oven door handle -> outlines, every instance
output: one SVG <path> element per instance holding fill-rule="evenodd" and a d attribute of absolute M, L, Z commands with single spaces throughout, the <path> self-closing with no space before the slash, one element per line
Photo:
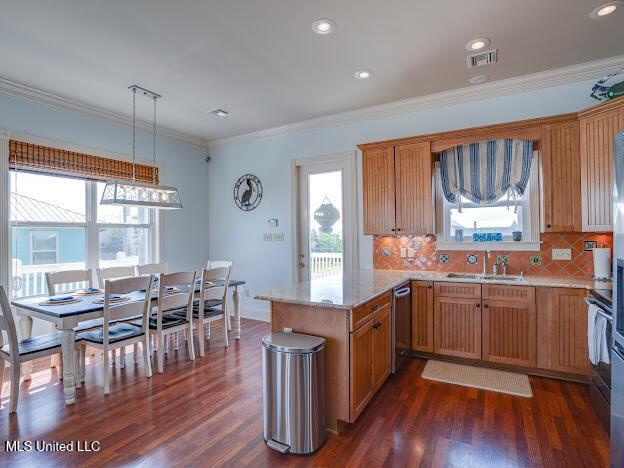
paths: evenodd
<path fill-rule="evenodd" d="M 585 298 L 585 302 L 589 305 L 594 305 L 598 307 L 598 309 L 597 313 L 602 316 L 610 322 L 612 323 L 613 317 L 609 314 L 603 311 L 597 303 L 590 298 Z"/>

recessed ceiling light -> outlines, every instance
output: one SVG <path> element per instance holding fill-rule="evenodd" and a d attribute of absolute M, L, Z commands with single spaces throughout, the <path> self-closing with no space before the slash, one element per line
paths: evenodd
<path fill-rule="evenodd" d="M 477 51 L 482 49 L 486 47 L 490 44 L 490 40 L 487 38 L 483 37 L 481 38 L 477 38 L 470 41 L 466 44 L 466 50 L 471 51 Z"/>
<path fill-rule="evenodd" d="M 231 114 L 227 111 L 223 109 L 217 108 L 218 109 L 214 109 L 208 112 L 209 115 L 217 117 L 226 117 L 230 115 Z"/>
<path fill-rule="evenodd" d="M 332 20 L 328 18 L 323 18 L 316 20 L 312 25 L 312 30 L 318 34 L 324 35 L 332 33 L 337 27 L 336 23 Z"/>
<path fill-rule="evenodd" d="M 368 69 L 362 69 L 357 71 L 356 71 L 354 75 L 357 79 L 363 80 L 372 77 L 373 73 L 373 71 Z"/>
<path fill-rule="evenodd" d="M 621 6 L 624 2 L 617 0 L 616 1 L 612 1 L 601 5 L 597 7 L 590 13 L 590 17 L 595 19 L 601 17 L 606 16 L 612 13 L 620 6 Z"/>
<path fill-rule="evenodd" d="M 470 78 L 470 83 L 473 84 L 480 84 L 485 82 L 489 79 L 488 75 L 477 75 Z"/>

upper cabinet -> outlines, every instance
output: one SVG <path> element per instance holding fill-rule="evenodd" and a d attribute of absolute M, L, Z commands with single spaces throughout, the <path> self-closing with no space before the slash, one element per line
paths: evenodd
<path fill-rule="evenodd" d="M 568 232 L 581 230 L 581 164 L 579 142 L 579 123 L 576 119 L 572 121 L 542 125 L 542 134 L 541 175 L 540 179 L 542 218 L 542 232 Z"/>
<path fill-rule="evenodd" d="M 395 192 L 395 174 L 394 147 L 388 147 L 379 149 L 368 150 L 363 153 L 362 163 L 363 167 L 363 200 L 364 222 L 364 234 L 396 235 Z"/>
<path fill-rule="evenodd" d="M 363 178 L 364 233 L 379 235 L 421 235 L 433 233 L 432 158 L 429 142 L 426 142 L 380 148 L 367 149 L 362 152 Z"/>
<path fill-rule="evenodd" d="M 580 113 L 580 145 L 581 163 L 582 225 L 583 231 L 612 231 L 613 148 L 615 135 L 624 129 L 624 99 L 618 99 L 607 103 L 596 108 Z"/>

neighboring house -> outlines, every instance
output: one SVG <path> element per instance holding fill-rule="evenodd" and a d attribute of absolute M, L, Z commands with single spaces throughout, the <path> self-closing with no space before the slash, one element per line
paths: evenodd
<path fill-rule="evenodd" d="M 54 227 L 50 226 L 40 227 L 29 226 L 25 227 L 15 227 L 13 231 L 13 258 L 19 260 L 22 265 L 30 265 L 83 262 L 85 258 L 85 230 L 81 227 Z M 11 211 L 13 219 L 18 219 L 22 222 L 69 223 L 85 223 L 84 215 L 46 202 L 21 195 L 12 192 L 11 197 Z"/>

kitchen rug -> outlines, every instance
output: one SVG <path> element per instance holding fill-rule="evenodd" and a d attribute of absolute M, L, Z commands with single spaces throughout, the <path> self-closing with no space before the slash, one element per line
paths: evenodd
<path fill-rule="evenodd" d="M 531 387 L 528 376 L 524 374 L 493 369 L 477 366 L 467 365 L 435 360 L 429 360 L 426 365 L 422 373 L 423 378 L 447 383 L 476 388 L 530 398 L 533 396 Z"/>

